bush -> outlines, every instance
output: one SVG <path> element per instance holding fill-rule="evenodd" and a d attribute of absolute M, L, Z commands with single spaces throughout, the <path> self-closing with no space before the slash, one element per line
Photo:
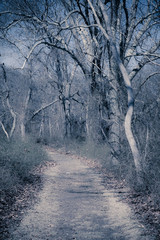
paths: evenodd
<path fill-rule="evenodd" d="M 1 195 L 3 198 L 7 195 L 14 195 L 17 190 L 17 187 L 26 183 L 29 183 L 33 181 L 33 176 L 32 172 L 36 166 L 37 166 L 45 160 L 47 159 L 47 155 L 46 155 L 45 151 L 42 150 L 42 146 L 35 143 L 30 139 L 28 141 L 24 142 L 23 142 L 19 140 L 8 142 L 3 139 L 0 139 L 0 189 Z"/>

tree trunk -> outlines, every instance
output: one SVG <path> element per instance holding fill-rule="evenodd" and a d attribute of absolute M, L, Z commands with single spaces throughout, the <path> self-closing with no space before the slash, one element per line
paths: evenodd
<path fill-rule="evenodd" d="M 43 112 L 41 119 L 41 121 L 39 131 L 39 138 L 42 139 L 43 139 L 44 135 L 44 114 Z"/>
<path fill-rule="evenodd" d="M 119 73 L 118 69 L 117 64 L 114 58 L 113 53 L 111 53 L 110 49 L 108 49 L 109 61 L 108 79 L 109 83 L 109 91 L 108 95 L 109 99 L 109 116 L 110 120 L 109 137 L 109 141 L 111 149 L 111 161 L 113 165 L 118 165 L 119 161 L 120 153 L 120 111 L 118 99 L 119 85 Z"/>
<path fill-rule="evenodd" d="M 143 183 L 142 174 L 143 172 L 141 162 L 141 157 L 136 141 L 132 131 L 132 118 L 134 110 L 134 99 L 133 90 L 129 76 L 126 69 L 123 64 L 118 53 L 117 49 L 115 45 L 111 39 L 111 45 L 112 51 L 115 61 L 116 61 L 123 78 L 123 80 L 125 84 L 127 92 L 128 100 L 128 107 L 127 112 L 125 118 L 125 124 L 124 122 L 126 136 L 132 153 L 134 161 L 135 168 L 137 176 L 137 181 L 138 185 L 142 185 Z"/>
<path fill-rule="evenodd" d="M 49 120 L 47 121 L 49 121 L 48 125 L 49 131 L 49 139 L 51 140 L 53 136 L 52 130 L 52 126 L 51 119 L 49 116 Z"/>
<path fill-rule="evenodd" d="M 21 130 L 21 139 L 24 141 L 26 137 L 26 133 L 25 126 L 24 122 L 22 120 L 20 128 Z"/>
<path fill-rule="evenodd" d="M 98 141 L 100 141 L 102 137 L 101 135 L 100 124 L 100 113 L 99 109 L 100 101 L 100 97 L 98 93 L 90 93 L 88 97 L 87 107 L 86 112 L 86 125 L 87 135 L 87 139 L 89 142 L 93 142 L 98 143 Z"/>
<path fill-rule="evenodd" d="M 24 120 L 25 122 L 25 116 L 23 114 L 19 115 L 17 113 L 17 117 L 15 127 L 14 134 L 13 136 L 17 138 L 18 136 L 18 138 L 20 137 L 22 141 L 24 141 L 26 137 L 26 130 Z"/>
<path fill-rule="evenodd" d="M 111 161 L 113 165 L 117 165 L 119 161 L 120 151 L 120 114 L 118 100 L 118 95 L 116 87 L 117 86 L 117 82 L 116 80 L 112 80 L 112 85 L 113 83 L 114 87 L 111 87 L 109 91 L 109 118 L 110 118 L 109 138 L 108 140 L 111 148 Z"/>
<path fill-rule="evenodd" d="M 143 171 L 141 161 L 141 157 L 136 141 L 132 131 L 132 118 L 134 110 L 134 99 L 133 90 L 129 76 L 126 69 L 122 63 L 119 57 L 115 46 L 113 46 L 114 48 L 115 53 L 119 68 L 123 77 L 127 91 L 128 101 L 128 107 L 127 112 L 125 118 L 125 131 L 128 142 L 130 146 L 134 161 L 135 168 L 137 176 L 138 185 L 142 185 L 143 183 L 142 175 Z"/>
<path fill-rule="evenodd" d="M 64 105 L 65 119 L 65 137 L 69 139 L 71 136 L 71 123 L 70 108 L 70 101 L 69 100 L 65 100 L 64 104 L 65 106 Z"/>

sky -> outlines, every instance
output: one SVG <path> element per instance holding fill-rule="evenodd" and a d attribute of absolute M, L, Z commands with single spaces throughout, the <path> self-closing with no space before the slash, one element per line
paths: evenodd
<path fill-rule="evenodd" d="M 7 46 L 3 48 L 1 46 L 0 49 L 1 47 L 0 54 L 1 54 L 0 59 L 0 64 L 4 63 L 7 67 L 15 68 L 19 68 L 21 67 L 23 63 L 22 58 L 15 50 L 8 46 L 7 48 Z"/>

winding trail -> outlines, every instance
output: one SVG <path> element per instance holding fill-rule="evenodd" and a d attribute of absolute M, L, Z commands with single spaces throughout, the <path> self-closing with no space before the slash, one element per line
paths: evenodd
<path fill-rule="evenodd" d="M 72 239 L 81 240 L 152 240 L 151 236 L 145 236 L 144 234 L 145 230 L 135 217 L 129 206 L 121 201 L 120 198 L 119 193 L 112 190 L 106 190 L 103 185 L 101 175 L 89 167 L 77 157 L 60 153 L 51 150 L 47 152 L 51 158 L 56 161 L 57 165 L 46 169 L 43 174 L 44 180 L 44 184 L 43 189 L 39 192 L 37 197 L 39 200 L 36 204 L 29 209 L 17 229 L 12 229 L 12 233 L 10 239 L 15 240 L 74 240 Z"/>

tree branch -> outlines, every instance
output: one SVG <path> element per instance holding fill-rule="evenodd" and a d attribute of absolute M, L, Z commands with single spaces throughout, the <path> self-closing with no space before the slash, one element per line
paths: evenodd
<path fill-rule="evenodd" d="M 34 112 L 32 116 L 28 121 L 30 121 L 38 114 L 43 110 L 49 107 L 59 101 L 61 100 L 59 99 L 57 99 L 55 100 L 50 103 L 43 106 L 39 109 Z"/>
<path fill-rule="evenodd" d="M 26 63 L 30 57 L 35 48 L 39 45 L 42 44 L 42 40 L 41 40 L 37 42 L 36 42 L 31 49 L 28 54 L 27 57 L 24 58 L 26 58 L 21 68 L 22 69 L 24 69 Z"/>
<path fill-rule="evenodd" d="M 158 74 L 160 74 L 160 72 L 157 72 L 153 73 L 146 78 L 145 80 L 139 87 L 136 94 L 135 95 L 135 99 L 136 99 L 143 85 L 152 77 Z"/>
<path fill-rule="evenodd" d="M 5 128 L 4 124 L 0 121 L 0 126 L 1 124 L 2 129 L 6 136 L 9 141 L 9 134 L 8 134 L 6 129 Z"/>
<path fill-rule="evenodd" d="M 61 25 L 67 21 L 70 16 L 74 13 L 79 13 L 79 10 L 74 10 L 70 12 L 69 13 L 64 20 L 61 21 L 59 25 Z"/>

